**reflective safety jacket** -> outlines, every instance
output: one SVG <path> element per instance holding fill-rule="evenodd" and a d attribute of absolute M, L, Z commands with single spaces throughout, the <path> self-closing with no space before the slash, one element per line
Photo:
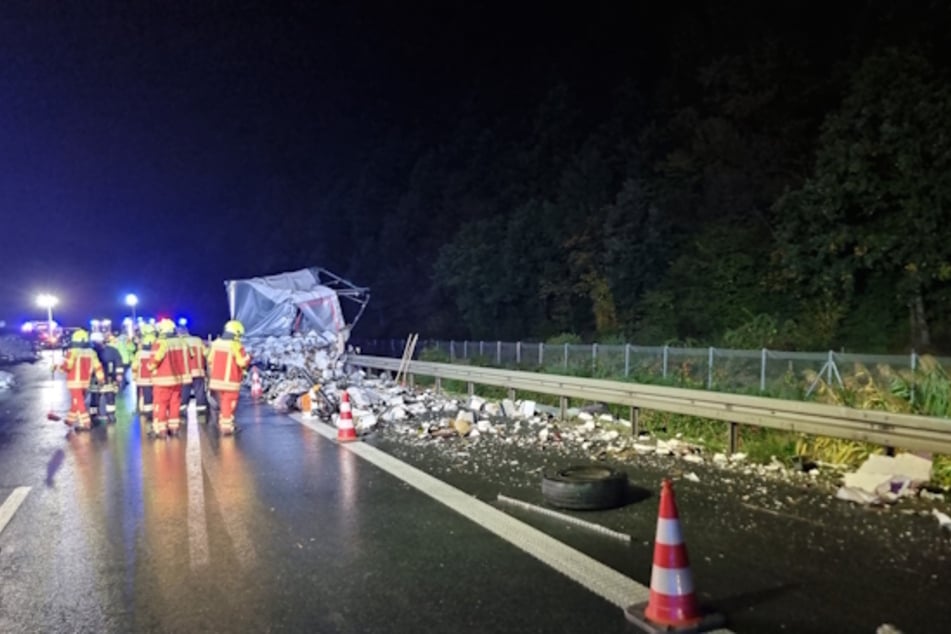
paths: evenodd
<path fill-rule="evenodd" d="M 160 337 L 153 347 L 150 365 L 152 372 L 152 385 L 157 386 L 176 386 L 182 384 L 181 369 L 184 364 L 181 347 L 176 345 L 172 338 Z"/>
<path fill-rule="evenodd" d="M 213 390 L 232 391 L 238 391 L 246 368 L 250 365 L 251 360 L 240 341 L 219 338 L 212 342 L 209 348 L 208 357 L 209 388 Z"/>
<path fill-rule="evenodd" d="M 150 368 L 152 352 L 151 348 L 152 342 L 148 343 L 143 343 L 140 348 L 135 354 L 132 365 L 133 379 L 138 387 L 143 387 L 152 386 L 152 372 Z"/>
<path fill-rule="evenodd" d="M 195 378 L 204 378 L 206 374 L 207 365 L 206 361 L 207 349 L 201 338 L 192 335 L 184 337 L 190 354 L 189 361 L 191 376 Z"/>
<path fill-rule="evenodd" d="M 99 382 L 104 382 L 104 374 L 102 366 L 95 351 L 87 347 L 76 346 L 69 349 L 63 363 L 60 367 L 67 374 L 67 389 L 88 389 L 94 373 Z"/>
<path fill-rule="evenodd" d="M 192 352 L 188 344 L 187 337 L 180 335 L 177 335 L 168 337 L 170 355 L 172 356 L 174 370 L 181 384 L 192 383 L 192 374 L 191 370 L 192 360 L 191 361 Z"/>

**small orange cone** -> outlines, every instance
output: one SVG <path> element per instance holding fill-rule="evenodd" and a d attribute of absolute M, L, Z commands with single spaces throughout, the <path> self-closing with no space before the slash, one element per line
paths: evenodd
<path fill-rule="evenodd" d="M 337 425 L 338 429 L 338 434 L 337 438 L 338 442 L 349 442 L 357 440 L 355 429 L 352 418 L 352 415 L 348 392 L 344 390 L 341 396 L 340 409 L 340 413 Z"/>
<path fill-rule="evenodd" d="M 251 397 L 256 400 L 261 398 L 263 395 L 263 387 L 259 371 L 258 371 L 257 367 L 252 368 L 251 387 Z"/>
<path fill-rule="evenodd" d="M 625 611 L 628 620 L 638 625 L 646 632 L 702 632 L 722 625 L 724 620 L 721 614 L 705 614 L 701 611 L 694 588 L 686 547 L 681 534 L 678 513 L 671 481 L 665 478 L 662 483 L 649 598 L 648 603 L 629 606 Z"/>

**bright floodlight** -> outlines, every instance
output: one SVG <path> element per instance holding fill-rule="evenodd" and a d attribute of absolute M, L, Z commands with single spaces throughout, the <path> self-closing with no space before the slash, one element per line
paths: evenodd
<path fill-rule="evenodd" d="M 37 303 L 39 307 L 49 309 L 53 308 L 58 302 L 58 298 L 52 295 L 48 294 L 40 294 L 37 298 Z"/>
<path fill-rule="evenodd" d="M 125 300 L 126 305 L 133 307 L 137 306 L 138 302 L 138 299 L 136 295 L 131 293 L 126 295 Z"/>

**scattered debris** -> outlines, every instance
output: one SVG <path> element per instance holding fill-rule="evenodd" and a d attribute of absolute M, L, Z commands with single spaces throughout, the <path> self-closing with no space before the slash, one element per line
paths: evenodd
<path fill-rule="evenodd" d="M 700 482 L 700 478 L 693 472 L 689 472 L 684 474 L 683 478 L 692 482 L 698 483 Z"/>
<path fill-rule="evenodd" d="M 939 523 L 939 529 L 946 534 L 951 535 L 951 517 L 944 513 L 936 509 L 932 509 L 931 513 L 936 518 Z"/>
<path fill-rule="evenodd" d="M 0 389 L 9 389 L 13 387 L 16 382 L 15 378 L 13 374 L 9 372 L 0 370 Z"/>
<path fill-rule="evenodd" d="M 868 504 L 884 503 L 891 504 L 897 502 L 899 498 L 915 495 L 920 487 L 927 483 L 931 477 L 932 461 L 909 453 L 904 453 L 894 457 L 890 456 L 872 454 L 860 467 L 857 471 L 844 474 L 844 484 L 835 497 L 840 499 Z"/>

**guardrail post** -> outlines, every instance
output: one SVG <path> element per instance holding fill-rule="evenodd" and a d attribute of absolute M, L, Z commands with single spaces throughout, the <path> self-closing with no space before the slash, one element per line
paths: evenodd
<path fill-rule="evenodd" d="M 538 345 L 538 364 L 540 367 L 543 366 L 544 360 L 543 362 L 544 352 L 544 343 L 540 342 Z"/>
<path fill-rule="evenodd" d="M 408 384 L 410 388 L 415 388 L 415 375 L 411 373 L 409 374 L 408 375 Z"/>
<path fill-rule="evenodd" d="M 435 376 L 435 389 L 438 394 L 442 391 L 441 381 L 441 377 L 437 376 L 436 378 Z"/>
<path fill-rule="evenodd" d="M 501 353 L 502 343 L 499 339 L 499 341 L 497 341 L 496 350 L 497 363 L 500 367 L 501 365 Z"/>
<path fill-rule="evenodd" d="M 708 350 L 708 370 L 707 385 L 707 389 L 712 389 L 713 381 L 713 373 L 714 353 L 714 349 L 711 345 Z"/>
<path fill-rule="evenodd" d="M 665 344 L 663 351 L 663 357 L 662 374 L 663 378 L 667 379 L 668 371 L 668 354 L 669 346 Z"/>
<path fill-rule="evenodd" d="M 467 383 L 467 393 L 470 397 L 474 395 L 474 383 L 470 381 L 468 382 Z"/>
<path fill-rule="evenodd" d="M 598 344 L 593 342 L 592 347 L 592 374 L 596 373 L 597 369 L 597 358 Z"/>
<path fill-rule="evenodd" d="M 564 347 L 564 367 L 567 371 L 568 366 L 569 344 L 565 342 Z"/>
<path fill-rule="evenodd" d="M 516 399 L 516 390 L 513 388 L 508 388 L 507 392 L 507 396 L 509 400 L 515 401 Z"/>
<path fill-rule="evenodd" d="M 732 455 L 737 452 L 739 443 L 739 424 L 732 422 L 729 423 L 728 453 Z"/>
<path fill-rule="evenodd" d="M 521 364 L 521 341 L 517 341 L 519 342 L 516 342 L 516 364 L 519 365 Z"/>
<path fill-rule="evenodd" d="M 624 375 L 626 378 L 629 377 L 630 371 L 630 354 L 631 348 L 630 344 L 625 344 L 625 366 Z"/>
<path fill-rule="evenodd" d="M 454 362 L 455 360 L 455 345 L 454 340 L 450 340 L 449 348 L 450 356 L 450 362 Z"/>
<path fill-rule="evenodd" d="M 567 418 L 568 400 L 566 396 L 559 397 L 560 420 L 564 422 Z"/>
<path fill-rule="evenodd" d="M 761 361 L 760 384 L 760 391 L 765 393 L 766 387 L 766 375 L 767 353 L 767 349 L 763 348 L 761 351 Z"/>
<path fill-rule="evenodd" d="M 632 435 L 636 438 L 640 435 L 639 412 L 639 408 L 635 406 L 630 406 L 630 418 L 632 426 Z"/>

